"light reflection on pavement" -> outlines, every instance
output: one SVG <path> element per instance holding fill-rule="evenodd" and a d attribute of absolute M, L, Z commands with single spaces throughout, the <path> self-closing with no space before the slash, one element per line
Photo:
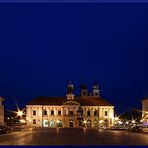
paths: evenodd
<path fill-rule="evenodd" d="M 30 129 L 23 131 L 19 132 L 15 132 L 7 134 L 0 135 L 0 145 L 148 145 L 148 134 L 139 133 L 135 133 L 123 131 L 103 130 L 98 129 L 94 128 L 35 128 L 31 130 L 28 130 Z"/>

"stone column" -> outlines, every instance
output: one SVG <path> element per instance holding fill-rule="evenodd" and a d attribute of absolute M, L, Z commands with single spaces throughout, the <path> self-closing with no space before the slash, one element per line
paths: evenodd
<path fill-rule="evenodd" d="M 54 109 L 54 116 L 56 116 L 56 108 L 52 108 Z"/>
<path fill-rule="evenodd" d="M 66 107 L 66 115 L 68 115 L 68 107 Z"/>
<path fill-rule="evenodd" d="M 61 116 L 63 116 L 63 108 L 61 106 Z"/>
<path fill-rule="evenodd" d="M 110 108 L 108 108 L 108 127 L 110 127 Z"/>
<path fill-rule="evenodd" d="M 104 108 L 102 108 L 102 118 L 104 121 Z"/>
<path fill-rule="evenodd" d="M 98 122 L 100 119 L 100 108 L 98 106 Z"/>

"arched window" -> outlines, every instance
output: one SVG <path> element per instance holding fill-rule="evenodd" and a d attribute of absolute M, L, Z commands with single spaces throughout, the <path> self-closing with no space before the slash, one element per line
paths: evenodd
<path fill-rule="evenodd" d="M 69 127 L 73 127 L 73 120 L 71 118 L 69 121 Z"/>
<path fill-rule="evenodd" d="M 49 120 L 45 119 L 43 121 L 43 127 L 48 127 L 48 121 Z"/>
<path fill-rule="evenodd" d="M 91 127 L 91 121 L 92 120 L 88 119 L 86 125 L 87 123 L 87 127 Z"/>
<path fill-rule="evenodd" d="M 63 121 L 59 120 L 57 122 L 57 127 L 62 127 L 62 122 Z"/>
<path fill-rule="evenodd" d="M 54 127 L 55 125 L 55 123 L 52 119 L 50 122 L 50 127 Z"/>
<path fill-rule="evenodd" d="M 105 119 L 104 122 L 104 126 L 107 127 L 108 125 L 108 119 Z"/>
<path fill-rule="evenodd" d="M 98 120 L 96 118 L 94 121 L 94 127 L 98 127 Z"/>

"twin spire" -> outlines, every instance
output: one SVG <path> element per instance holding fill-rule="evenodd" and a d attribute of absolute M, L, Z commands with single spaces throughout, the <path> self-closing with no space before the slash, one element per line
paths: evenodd
<path fill-rule="evenodd" d="M 89 96 L 95 96 L 99 97 L 100 95 L 99 87 L 97 83 L 96 79 L 94 79 L 93 88 L 92 87 L 92 92 L 90 92 L 89 94 L 88 89 L 85 83 L 83 81 L 82 84 L 80 86 L 80 96 L 82 97 L 86 96 L 84 97 Z M 67 87 L 67 96 L 74 95 L 74 87 L 72 83 L 71 82 L 70 80 Z"/>

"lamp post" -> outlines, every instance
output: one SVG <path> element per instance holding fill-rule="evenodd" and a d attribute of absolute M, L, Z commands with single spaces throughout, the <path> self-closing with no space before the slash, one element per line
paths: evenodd
<path fill-rule="evenodd" d="M 118 128 L 118 124 L 119 118 L 117 117 L 115 117 L 114 120 L 115 127 Z"/>
<path fill-rule="evenodd" d="M 19 120 L 20 124 L 20 132 L 21 130 L 21 120 L 23 113 L 22 111 L 18 111 L 17 114 L 20 118 L 20 122 Z"/>

